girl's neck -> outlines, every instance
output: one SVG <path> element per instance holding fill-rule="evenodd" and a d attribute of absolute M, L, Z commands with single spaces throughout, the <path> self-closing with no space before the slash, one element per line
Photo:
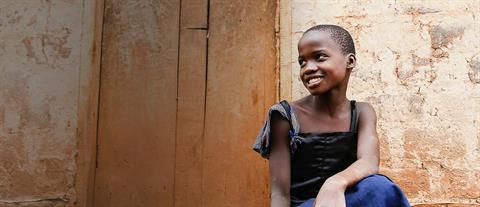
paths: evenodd
<path fill-rule="evenodd" d="M 319 95 L 311 95 L 311 105 L 313 109 L 319 112 L 327 114 L 331 117 L 336 117 L 343 112 L 347 110 L 349 110 L 349 101 L 346 97 L 346 95 L 344 91 L 329 91 L 329 92 Z"/>

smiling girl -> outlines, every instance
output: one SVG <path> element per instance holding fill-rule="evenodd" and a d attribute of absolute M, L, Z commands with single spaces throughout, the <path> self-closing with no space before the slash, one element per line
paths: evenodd
<path fill-rule="evenodd" d="M 268 113 L 268 117 L 252 148 L 269 161 L 269 165 L 271 188 L 271 207 L 293 206 L 310 207 L 406 207 L 410 205 L 400 188 L 384 175 L 377 174 L 379 163 L 379 143 L 376 130 L 376 114 L 371 104 L 347 99 L 346 94 L 349 77 L 356 64 L 356 56 L 354 44 L 351 35 L 344 29 L 335 25 L 317 25 L 307 30 L 300 39 L 298 45 L 300 72 L 300 78 L 310 95 L 290 103 L 282 101 L 272 106 Z"/>

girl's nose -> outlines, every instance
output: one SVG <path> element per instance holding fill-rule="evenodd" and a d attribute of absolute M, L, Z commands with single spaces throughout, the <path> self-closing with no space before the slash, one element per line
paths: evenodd
<path fill-rule="evenodd" d="M 309 72 L 316 71 L 318 68 L 314 61 L 307 61 L 306 65 L 305 66 L 305 72 Z"/>

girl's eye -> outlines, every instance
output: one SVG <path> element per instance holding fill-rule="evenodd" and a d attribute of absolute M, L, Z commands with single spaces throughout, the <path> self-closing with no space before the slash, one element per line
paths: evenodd
<path fill-rule="evenodd" d="M 299 59 L 298 62 L 301 67 L 303 67 L 305 64 L 306 63 L 305 60 L 301 59 Z"/>
<path fill-rule="evenodd" d="M 326 60 L 327 56 L 324 54 L 317 54 L 316 56 L 316 60 L 320 62 Z"/>

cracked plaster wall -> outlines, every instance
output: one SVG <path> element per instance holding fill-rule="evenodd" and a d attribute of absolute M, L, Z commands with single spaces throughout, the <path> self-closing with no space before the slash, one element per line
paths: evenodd
<path fill-rule="evenodd" d="M 82 64 L 87 64 L 90 59 L 82 56 L 82 48 L 91 43 L 83 40 L 84 11 L 85 1 L 61 0 L 1 0 L 0 5 L 0 207 L 33 206 L 37 207 L 50 206 L 73 206 L 76 200 L 75 181 L 77 167 L 75 161 L 77 151 L 77 132 L 78 122 L 77 117 L 80 89 L 81 72 Z"/>
<path fill-rule="evenodd" d="M 393 178 L 404 190 L 412 203 L 424 203 L 445 206 L 449 203 L 464 204 L 480 204 L 480 35 L 480 0 L 440 1 L 408 1 L 404 0 L 388 1 L 318 1 L 292 0 L 291 20 L 292 24 L 292 96 L 294 100 L 309 94 L 298 79 L 299 68 L 296 58 L 298 54 L 296 45 L 303 31 L 311 26 L 324 23 L 337 24 L 349 30 L 355 40 L 357 51 L 358 64 L 350 80 L 348 98 L 370 102 L 376 110 L 378 118 L 378 130 L 381 143 L 381 172 Z"/>

